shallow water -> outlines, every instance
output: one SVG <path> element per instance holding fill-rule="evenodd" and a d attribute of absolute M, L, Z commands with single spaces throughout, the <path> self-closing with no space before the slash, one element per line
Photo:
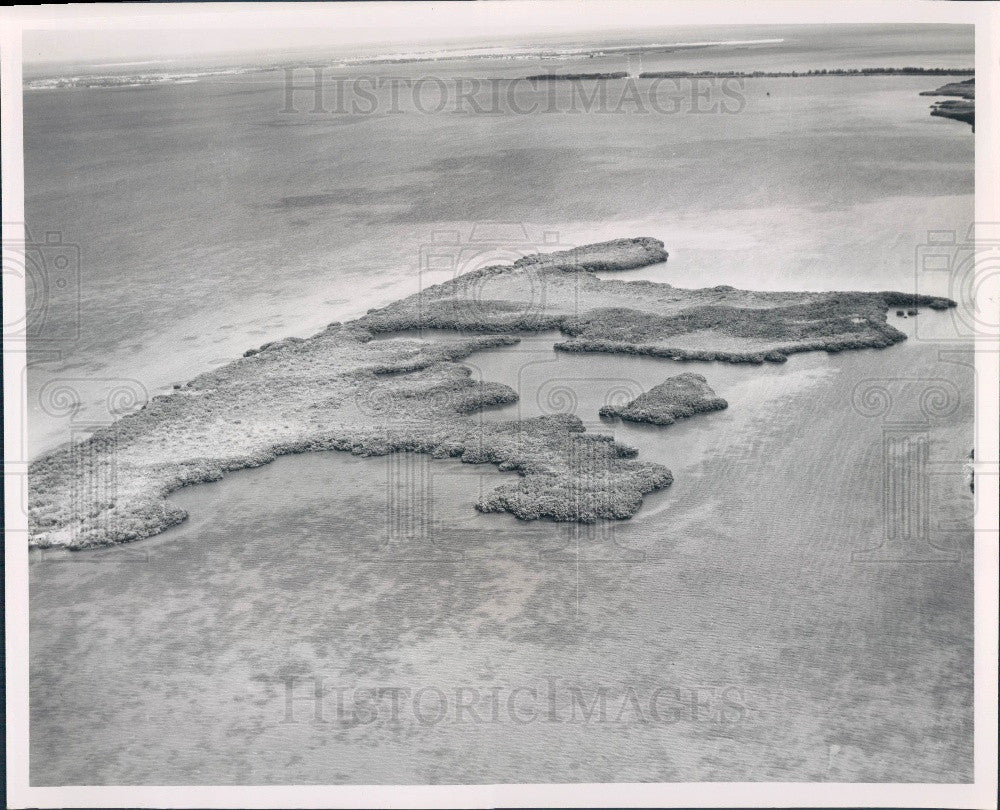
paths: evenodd
<path fill-rule="evenodd" d="M 686 288 L 724 284 L 753 289 L 929 289 L 940 274 L 918 274 L 917 256 L 930 231 L 954 231 L 960 246 L 973 219 L 973 136 L 968 126 L 928 116 L 930 100 L 918 93 L 945 80 L 939 76 L 746 80 L 737 91 L 743 102 L 724 114 L 718 88 L 709 91 L 720 113 L 693 113 L 694 88 L 662 88 L 664 98 L 680 93 L 676 112 L 581 113 L 481 114 L 460 111 L 358 114 L 312 113 L 308 94 L 288 113 L 281 74 L 257 74 L 185 85 L 115 90 L 50 90 L 25 93 L 26 218 L 35 240 L 52 231 L 59 243 L 42 249 L 49 267 L 63 251 L 70 257 L 65 287 L 45 287 L 27 382 L 31 457 L 111 418 L 108 393 L 124 384 L 140 401 L 272 339 L 316 333 L 332 320 L 351 318 L 458 273 L 532 253 L 622 236 L 647 235 L 663 239 L 671 256 L 660 278 Z M 441 66 L 446 78 L 489 75 L 481 64 Z M 547 110 L 546 91 L 521 88 L 514 101 Z M 574 89 L 556 86 L 556 110 L 572 109 Z M 74 390 L 79 404 L 69 408 L 55 395 L 61 386 Z"/>
<path fill-rule="evenodd" d="M 61 556 L 35 555 L 32 567 L 32 779 L 36 783 L 504 782 L 690 780 L 964 781 L 972 776 L 972 500 L 961 467 L 971 441 L 972 354 L 916 339 L 882 351 L 795 355 L 784 366 L 736 366 L 552 353 L 549 335 L 468 358 L 473 371 L 519 388 L 521 402 L 483 418 L 575 409 L 590 429 L 608 431 L 673 469 L 676 481 L 627 522 L 580 527 L 477 514 L 474 498 L 513 474 L 424 456 L 359 459 L 337 452 L 287 457 L 172 496 L 192 514 L 188 523 L 133 547 Z M 731 407 L 665 428 L 599 422 L 595 409 L 608 395 L 632 385 L 644 390 L 681 369 L 701 372 Z M 895 456 L 921 441 L 926 443 L 926 500 L 888 501 L 913 460 Z M 891 410 L 879 415 L 861 392 L 884 386 Z M 605 694 L 607 711 L 586 717 L 572 690 L 588 707 Z M 928 528 L 903 536 L 885 532 L 926 519 Z M 936 387 L 946 393 L 934 406 L 921 394 Z"/>
<path fill-rule="evenodd" d="M 75 554 L 34 553 L 30 569 L 32 784 L 399 783 L 692 780 L 968 781 L 972 766 L 972 499 L 961 468 L 972 442 L 972 370 L 967 349 L 950 341 L 952 313 L 923 313 L 916 319 L 891 319 L 911 340 L 883 351 L 801 355 L 763 367 L 555 353 L 550 334 L 467 358 L 474 374 L 515 387 L 518 403 L 482 413 L 484 420 L 569 411 L 673 470 L 674 485 L 648 497 L 634 520 L 584 527 L 476 514 L 475 499 L 515 474 L 422 456 L 361 459 L 335 452 L 290 457 L 173 495 L 192 517 L 182 526 L 128 547 Z M 31 455 L 110 419 L 107 394 L 124 383 L 141 399 L 274 338 L 310 332 L 461 272 L 533 252 L 640 233 L 665 240 L 670 261 L 623 275 L 692 287 L 726 284 L 751 289 L 901 289 L 961 296 L 920 271 L 919 256 L 930 230 L 953 230 L 959 246 L 972 219 L 973 139 L 969 127 L 927 115 L 937 77 L 749 80 L 740 114 L 608 115 L 347 115 L 285 114 L 281 78 L 260 75 L 123 91 L 38 91 L 24 95 L 28 227 L 80 247 L 77 282 L 52 295 L 28 380 Z M 816 41 L 815 30 L 791 32 L 786 46 L 728 53 L 725 68 L 793 69 L 888 64 L 969 65 L 970 33 L 926 27 Z M 731 407 L 663 428 L 598 420 L 599 406 L 644 391 L 680 370 L 700 372 Z M 536 65 L 436 64 L 448 76 L 541 72 Z M 630 69 L 720 67 L 716 54 L 692 52 Z M 74 387 L 82 407 L 60 407 L 53 384 Z M 365 701 L 373 688 L 410 689 L 394 713 L 392 693 Z"/>

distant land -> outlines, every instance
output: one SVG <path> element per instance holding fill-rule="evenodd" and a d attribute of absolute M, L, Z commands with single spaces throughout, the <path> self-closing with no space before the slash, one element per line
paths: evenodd
<path fill-rule="evenodd" d="M 820 69 L 804 71 L 701 71 L 697 72 L 681 71 L 648 71 L 639 73 L 639 78 L 686 78 L 707 77 L 730 78 L 788 78 L 834 76 L 886 76 L 909 75 L 974 75 L 974 68 L 932 68 L 910 67 L 895 68 L 891 67 L 874 67 L 876 68 L 840 69 Z"/>
<path fill-rule="evenodd" d="M 404 65 L 418 63 L 432 64 L 460 60 L 473 62 L 484 61 L 542 61 L 557 62 L 573 59 L 592 59 L 617 55 L 651 53 L 671 53 L 679 51 L 776 45 L 785 42 L 782 38 L 745 40 L 712 40 L 685 42 L 568 47 L 525 46 L 521 47 L 502 46 L 447 49 L 350 57 L 313 58 L 269 64 L 249 63 L 223 69 L 194 71 L 191 66 L 181 67 L 181 61 L 164 70 L 138 73 L 117 73 L 107 70 L 108 65 L 96 66 L 97 70 L 70 72 L 72 66 L 50 67 L 47 73 L 24 80 L 24 89 L 37 90 L 72 88 L 107 88 L 149 86 L 190 82 L 223 74 L 238 74 L 301 69 L 352 68 L 370 65 Z"/>
<path fill-rule="evenodd" d="M 620 79 L 627 78 L 630 74 L 626 71 L 619 71 L 617 72 L 592 73 L 554 74 L 549 73 L 545 74 L 538 74 L 525 77 L 527 80 L 534 81 L 567 80 L 597 80 Z"/>
<path fill-rule="evenodd" d="M 777 45 L 785 42 L 784 38 L 767 38 L 742 40 L 710 40 L 686 42 L 610 45 L 592 45 L 580 47 L 564 47 L 552 48 L 527 46 L 522 48 L 492 47 L 393 54 L 374 57 L 360 57 L 348 60 L 344 64 L 374 64 L 448 61 L 457 59 L 470 60 L 532 60 L 554 60 L 584 58 L 595 58 L 619 54 L 660 53 L 717 48 Z"/>
<path fill-rule="evenodd" d="M 275 65 L 256 65 L 200 71 L 186 70 L 170 70 L 120 74 L 92 73 L 35 78 L 24 81 L 24 87 L 29 90 L 144 87 L 196 82 L 203 79 L 257 73 L 268 73 L 301 69 L 320 69 L 327 68 L 346 69 L 378 64 L 407 64 L 413 62 L 432 62 L 452 60 L 460 57 L 443 54 L 431 57 L 411 57 L 377 58 L 331 62 L 290 63 Z M 872 68 L 840 68 L 797 71 L 739 71 L 735 70 L 671 71 L 644 71 L 635 76 L 641 79 L 675 78 L 790 78 L 832 76 L 897 76 L 918 75 L 955 76 L 974 75 L 974 68 L 900 67 L 876 67 Z M 605 72 L 543 73 L 516 78 L 494 77 L 493 81 L 545 81 L 562 80 L 595 81 L 623 79 L 634 75 L 627 71 L 603 71 Z M 574 52 L 558 54 L 507 54 L 502 58 L 516 60 L 534 57 L 541 60 L 569 58 Z M 656 46 L 669 51 L 671 47 L 702 48 L 725 43 L 707 43 L 681 46 Z M 617 48 L 587 55 L 599 56 L 617 53 Z M 621 52 L 641 52 L 649 48 L 622 48 Z M 467 57 L 473 61 L 489 58 L 485 54 Z"/>
<path fill-rule="evenodd" d="M 806 78 L 831 76 L 848 77 L 931 75 L 936 76 L 953 76 L 974 75 L 974 68 L 966 68 L 877 67 L 873 68 L 858 68 L 820 69 L 801 71 L 746 71 L 724 70 L 683 71 L 679 70 L 639 72 L 635 77 L 641 79 L 689 79 L 712 78 Z M 613 72 L 557 73 L 533 74 L 521 78 L 532 82 L 565 80 L 574 81 L 595 81 L 625 79 L 633 76 L 627 71 L 611 71 Z"/>
<path fill-rule="evenodd" d="M 963 81 L 949 83 L 935 90 L 925 91 L 920 94 L 924 96 L 952 96 L 957 98 L 936 102 L 931 109 L 930 115 L 944 117 L 970 124 L 975 131 L 975 78 Z"/>
<path fill-rule="evenodd" d="M 641 79 L 680 78 L 801 78 L 831 76 L 853 77 L 868 76 L 899 76 L 922 75 L 949 76 L 974 75 L 974 68 L 965 68 L 878 67 L 868 68 L 821 69 L 802 71 L 744 71 L 722 70 L 687 71 L 641 71 L 636 77 Z M 560 74 L 556 73 L 534 74 L 522 78 L 532 81 L 555 80 L 606 80 L 628 78 L 631 74 L 625 70 L 613 72 L 573 73 Z"/>

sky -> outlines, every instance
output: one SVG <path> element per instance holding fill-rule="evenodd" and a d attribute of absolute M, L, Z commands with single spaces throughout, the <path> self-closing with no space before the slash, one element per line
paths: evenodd
<path fill-rule="evenodd" d="M 603 9 L 596 4 L 576 4 L 576 9 L 568 14 L 563 3 L 537 4 L 509 3 L 366 3 L 332 4 L 318 10 L 312 4 L 292 5 L 266 16 L 256 13 L 220 13 L 221 4 L 206 12 L 200 6 L 174 5 L 175 14 L 142 15 L 126 21 L 109 9 L 113 19 L 126 23 L 127 29 L 107 30 L 104 22 L 88 29 L 27 31 L 24 40 L 25 62 L 85 61 L 247 53 L 281 50 L 351 49 L 378 44 L 402 50 L 448 44 L 487 44 L 523 40 L 543 40 L 578 35 L 592 36 L 650 29 L 651 15 L 594 13 Z"/>
<path fill-rule="evenodd" d="M 223 55 L 325 50 L 336 55 L 372 49 L 374 45 L 389 52 L 424 50 L 447 45 L 533 44 L 579 37 L 590 40 L 658 32 L 679 42 L 709 36 L 705 24 L 724 24 L 727 38 L 742 38 L 734 27 L 741 24 L 831 20 L 844 22 L 843 6 L 811 3 L 734 3 L 634 0 L 599 2 L 583 0 L 547 0 L 543 2 L 397 2 L 281 3 L 199 3 L 49 6 L 23 12 L 25 65 L 59 62 L 87 63 L 176 58 L 219 57 Z M 879 22 L 878 5 L 852 4 L 852 22 Z M 919 16 L 942 16 L 949 4 L 921 3 Z M 905 0 L 888 7 L 896 21 L 907 21 Z M 763 35 L 747 31 L 746 39 Z M 695 30 L 685 30 L 685 24 L 698 26 Z"/>

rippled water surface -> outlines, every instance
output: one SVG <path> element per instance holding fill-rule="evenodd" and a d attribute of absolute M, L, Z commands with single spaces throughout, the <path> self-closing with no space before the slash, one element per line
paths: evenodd
<path fill-rule="evenodd" d="M 535 338 L 513 348 L 470 357 L 473 370 L 520 388 L 522 414 L 574 410 L 593 429 L 606 429 L 672 468 L 676 483 L 651 497 L 633 521 L 582 528 L 475 513 L 474 498 L 513 474 L 424 456 L 359 459 L 337 452 L 288 457 L 173 496 L 192 514 L 189 523 L 128 549 L 36 558 L 32 568 L 32 769 L 38 783 L 502 782 L 689 780 L 963 781 L 971 778 L 972 500 L 960 466 L 971 440 L 971 354 L 913 340 L 884 351 L 800 355 L 781 366 L 749 367 L 557 354 Z M 646 388 L 682 369 L 703 372 L 731 407 L 666 428 L 598 423 L 595 408 L 624 387 Z M 928 500 L 895 505 L 884 500 L 913 459 L 896 457 L 910 443 L 927 447 Z M 901 537 L 898 527 L 919 514 L 927 528 Z M 381 688 L 375 710 L 362 697 Z M 593 703 L 604 690 L 604 719 Z"/>
<path fill-rule="evenodd" d="M 477 114 L 457 104 L 447 88 L 442 113 L 391 112 L 391 87 L 381 91 L 374 114 L 335 113 L 335 76 L 329 76 L 319 113 L 309 92 L 296 91 L 290 107 L 281 73 L 234 76 L 153 88 L 26 91 L 24 98 L 27 225 L 38 241 L 51 231 L 60 244 L 44 248 L 50 264 L 67 252 L 66 286 L 49 288 L 27 381 L 32 455 L 70 438 L 71 424 L 109 420 L 108 391 L 123 385 L 146 397 L 277 337 L 306 335 L 459 273 L 532 252 L 626 236 L 648 235 L 664 240 L 671 255 L 665 280 L 685 288 L 723 284 L 756 289 L 922 289 L 938 283 L 940 274 L 917 274 L 916 254 L 931 232 L 953 230 L 960 245 L 972 220 L 973 138 L 970 127 L 928 115 L 931 100 L 918 94 L 941 84 L 942 77 L 833 77 L 746 80 L 723 96 L 721 86 L 662 85 L 657 114 L 650 105 L 649 80 L 634 85 L 643 102 L 616 108 L 628 85 L 608 85 L 605 112 L 580 113 L 579 87 L 516 88 L 501 114 Z M 442 64 L 432 73 L 449 89 L 459 80 L 547 71 L 551 64 L 471 63 Z M 971 52 L 958 49 L 947 60 L 933 35 L 923 56 L 905 50 L 889 64 L 971 64 Z M 76 409 L 60 406 L 51 384 L 62 379 L 79 391 Z M 381 72 L 413 82 L 428 72 L 427 66 L 394 66 Z M 857 53 L 816 51 L 813 62 L 855 64 Z M 785 52 L 758 56 L 763 66 L 787 67 Z M 718 112 L 695 112 L 696 93 L 704 91 Z M 733 51 L 725 63 L 746 68 L 752 52 Z"/>
<path fill-rule="evenodd" d="M 972 497 L 961 469 L 972 443 L 974 378 L 968 346 L 947 341 L 949 312 L 892 321 L 911 338 L 887 350 L 793 356 L 785 365 L 745 366 L 555 353 L 551 334 L 467 358 L 474 375 L 512 385 L 520 401 L 482 414 L 485 421 L 567 411 L 672 469 L 675 481 L 626 522 L 579 527 L 476 513 L 475 499 L 515 474 L 412 454 L 363 460 L 336 451 L 288 457 L 171 496 L 191 514 L 186 524 L 129 547 L 67 555 L 35 554 L 30 568 L 32 784 L 420 783 L 710 780 L 969 781 L 972 767 Z M 312 332 L 459 271 L 553 246 L 642 234 L 664 239 L 670 261 L 628 275 L 686 286 L 726 284 L 757 289 L 930 289 L 914 262 L 928 230 L 953 229 L 960 242 L 972 217 L 973 137 L 968 127 L 927 115 L 934 77 L 749 80 L 742 112 L 731 115 L 284 115 L 281 80 L 260 76 L 120 91 L 38 91 L 24 96 L 28 226 L 81 246 L 79 300 L 53 300 L 49 351 L 28 377 L 32 453 L 68 439 L 77 422 L 100 423 L 108 391 L 122 382 L 152 393 L 273 338 Z M 664 428 L 600 421 L 599 406 L 634 396 L 682 370 L 701 373 L 730 407 Z M 931 34 L 922 49 L 882 43 L 899 64 L 971 64 L 971 51 Z M 874 58 L 860 45 L 826 52 L 801 43 L 763 67 L 834 66 Z M 63 412 L 44 400 L 45 385 L 58 379 L 79 387 L 84 411 Z M 731 66 L 749 68 L 754 54 L 740 51 Z"/>

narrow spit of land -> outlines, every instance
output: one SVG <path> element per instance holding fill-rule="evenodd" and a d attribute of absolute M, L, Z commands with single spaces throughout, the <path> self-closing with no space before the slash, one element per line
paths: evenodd
<path fill-rule="evenodd" d="M 185 511 L 166 500 L 169 494 L 185 486 L 218 479 L 228 471 L 263 465 L 282 454 L 334 449 L 368 457 L 406 450 L 496 467 L 519 475 L 480 498 L 474 506 L 484 512 L 508 512 L 520 518 L 586 522 L 627 519 L 639 511 L 644 495 L 672 483 L 669 469 L 637 458 L 638 451 L 601 434 L 587 433 L 578 417 L 564 415 L 485 423 L 470 416 L 479 408 L 516 401 L 516 392 L 502 384 L 475 381 L 461 361 L 472 353 L 518 342 L 517 333 L 559 329 L 567 339 L 554 347 L 565 351 L 638 353 L 674 359 L 707 359 L 749 363 L 780 362 L 793 352 L 887 347 L 906 338 L 885 321 L 889 307 L 954 307 L 948 299 L 893 292 L 753 292 L 726 286 L 690 290 L 644 281 L 600 280 L 594 272 L 624 270 L 666 261 L 667 254 L 661 241 L 635 237 L 525 258 L 510 265 L 481 268 L 345 323 L 336 322 L 309 339 L 288 338 L 253 349 L 224 367 L 203 374 L 97 432 L 87 440 L 52 451 L 29 466 L 29 545 L 83 549 L 150 537 L 186 519 Z M 427 328 L 465 333 L 424 339 L 372 340 L 376 335 Z"/>
<path fill-rule="evenodd" d="M 970 124 L 975 131 L 975 78 L 963 81 L 948 83 L 936 89 L 922 92 L 922 96 L 947 96 L 956 97 L 934 103 L 931 108 L 931 115 L 948 118 Z"/>
<path fill-rule="evenodd" d="M 636 78 L 646 79 L 751 78 L 806 78 L 817 77 L 918 76 L 922 75 L 939 76 L 949 76 L 974 75 L 974 68 L 951 69 L 947 68 L 893 67 L 817 69 L 796 71 L 748 71 L 724 70 L 683 71 L 679 70 L 645 71 L 638 73 Z M 535 74 L 523 77 L 530 81 L 575 80 L 608 80 L 628 78 L 631 74 L 627 71 L 572 73 L 553 73 Z"/>
<path fill-rule="evenodd" d="M 939 76 L 974 75 L 974 68 L 952 69 L 948 68 L 892 67 L 875 67 L 854 69 L 844 68 L 803 70 L 805 71 L 726 71 L 710 70 L 693 72 L 689 71 L 648 71 L 639 73 L 639 78 L 696 78 L 700 77 L 715 78 L 803 78 L 831 76 L 854 77 L 935 75 Z"/>
<path fill-rule="evenodd" d="M 575 73 L 559 74 L 551 73 L 530 75 L 525 78 L 530 81 L 547 81 L 570 80 L 610 80 L 627 78 L 629 75 L 627 71 L 615 71 L 617 72 Z"/>

